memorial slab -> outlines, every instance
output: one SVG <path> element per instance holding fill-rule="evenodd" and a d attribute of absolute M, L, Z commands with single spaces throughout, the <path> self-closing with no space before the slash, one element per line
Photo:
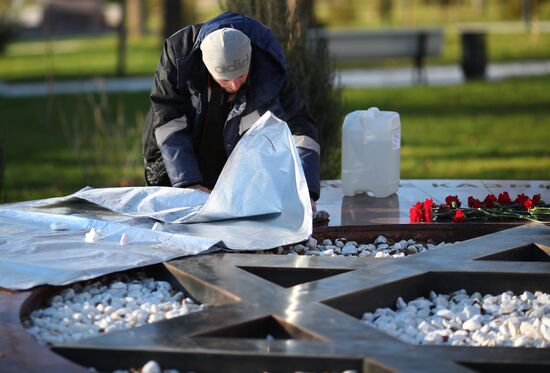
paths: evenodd
<path fill-rule="evenodd" d="M 317 202 L 317 208 L 328 212 L 330 216 L 329 226 L 367 225 L 378 224 L 409 224 L 409 210 L 416 202 L 423 201 L 427 198 L 433 198 L 434 203 L 440 204 L 445 202 L 445 196 L 456 195 L 465 205 L 469 196 L 482 200 L 489 194 L 497 195 L 506 191 L 513 198 L 522 193 L 531 196 L 540 193 L 542 200 L 550 201 L 550 181 L 543 180 L 430 180 L 406 179 L 401 181 L 398 191 L 394 194 L 386 198 L 377 198 L 371 197 L 366 194 L 359 194 L 351 197 L 342 195 L 341 180 L 325 180 L 321 182 L 321 197 Z"/>
<path fill-rule="evenodd" d="M 135 328 L 69 343 L 46 346 L 38 344 L 22 325 L 22 320 L 62 287 L 42 287 L 25 292 L 0 291 L 0 371 L 42 372 L 46 371 L 85 372 L 91 367 L 103 371 L 138 368 L 150 360 L 157 360 L 164 369 L 203 372 L 287 372 L 291 371 L 340 372 L 351 369 L 360 372 L 465 372 L 524 371 L 545 372 L 550 370 L 550 354 L 547 348 L 474 347 L 411 345 L 365 324 L 360 319 L 363 312 L 371 312 L 380 307 L 393 307 L 397 298 L 402 297 L 407 301 L 434 291 L 447 292 L 464 289 L 470 292 L 537 291 L 550 292 L 550 227 L 539 224 L 498 223 L 456 224 L 451 223 L 409 224 L 408 210 L 415 202 L 430 198 L 441 204 L 447 195 L 456 195 L 464 201 L 470 195 L 477 198 L 506 191 L 511 194 L 540 194 L 543 200 L 550 201 L 550 181 L 458 180 L 403 180 L 397 193 L 385 199 L 377 199 L 364 195 L 344 198 L 339 180 L 322 181 L 322 192 L 317 209 L 329 211 L 331 221 L 327 227 L 316 227 L 314 234 L 318 239 L 344 237 L 359 241 L 372 239 L 381 233 L 395 239 L 433 239 L 459 243 L 431 251 L 396 259 L 316 257 L 215 253 L 180 259 L 144 268 L 146 273 L 169 282 L 176 288 L 185 290 L 191 298 L 210 306 L 203 311 Z"/>

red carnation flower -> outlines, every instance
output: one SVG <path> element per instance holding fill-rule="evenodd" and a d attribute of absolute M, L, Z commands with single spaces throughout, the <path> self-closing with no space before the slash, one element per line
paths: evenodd
<path fill-rule="evenodd" d="M 448 207 L 459 208 L 461 205 L 461 203 L 457 195 L 453 196 L 450 195 L 445 198 L 446 205 L 450 206 Z"/>
<path fill-rule="evenodd" d="M 422 204 L 419 202 L 418 202 L 412 207 L 411 207 L 409 211 L 410 215 L 410 222 L 412 223 L 417 222 L 421 222 L 423 217 L 423 215 L 421 209 Z"/>
<path fill-rule="evenodd" d="M 521 205 L 523 205 L 525 201 L 526 201 L 530 198 L 529 197 L 522 193 L 520 194 L 518 194 L 514 202 L 515 203 Z"/>
<path fill-rule="evenodd" d="M 424 221 L 428 222 L 432 222 L 432 217 L 433 199 L 429 198 L 427 198 L 423 203 L 423 210 L 424 216 L 423 214 L 424 220 Z"/>
<path fill-rule="evenodd" d="M 494 202 L 497 202 L 497 198 L 495 195 L 491 194 L 487 195 L 483 202 L 485 204 L 486 208 L 493 208 L 494 206 Z"/>
<path fill-rule="evenodd" d="M 499 194 L 497 201 L 500 204 L 509 204 L 511 203 L 511 199 L 508 192 L 505 191 L 505 192 Z"/>
<path fill-rule="evenodd" d="M 546 223 L 550 222 L 547 217 L 550 215 L 550 206 L 541 200 L 541 194 L 534 194 L 531 198 L 523 193 L 517 195 L 517 197 L 512 201 L 508 192 L 502 192 L 497 197 L 493 194 L 489 194 L 484 198 L 482 202 L 470 195 L 467 200 L 469 208 L 460 209 L 461 203 L 457 195 L 450 195 L 445 198 L 445 203 L 437 204 L 434 205 L 432 198 L 427 198 L 422 202 L 418 202 L 410 208 L 410 222 L 429 222 L 443 218 L 451 218 L 456 223 L 465 221 L 468 219 L 480 219 L 487 220 L 492 218 L 525 219 L 531 221 L 541 221 Z"/>
<path fill-rule="evenodd" d="M 463 222 L 465 218 L 465 216 L 462 211 L 463 210 L 457 209 L 455 214 L 453 218 L 453 221 L 456 222 Z"/>
<path fill-rule="evenodd" d="M 469 196 L 468 199 L 468 206 L 471 208 L 478 208 L 482 207 L 482 206 L 481 202 L 477 199 L 476 199 L 471 196 Z"/>

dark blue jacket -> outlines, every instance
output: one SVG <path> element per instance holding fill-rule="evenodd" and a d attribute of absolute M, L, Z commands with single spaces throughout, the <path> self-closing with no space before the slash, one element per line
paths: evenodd
<path fill-rule="evenodd" d="M 198 147 L 207 104 L 208 88 L 208 72 L 202 60 L 200 45 L 205 36 L 218 29 L 228 27 L 239 29 L 251 39 L 252 49 L 251 65 L 248 79 L 244 87 L 239 90 L 225 124 L 223 134 L 226 153 L 230 154 L 241 137 L 259 117 L 269 110 L 288 124 L 296 144 L 312 198 L 318 199 L 320 189 L 320 152 L 316 124 L 308 112 L 303 100 L 290 78 L 283 50 L 269 29 L 257 21 L 243 14 L 224 13 L 204 24 L 188 26 L 165 40 L 163 52 L 155 76 L 151 94 L 151 112 L 146 120 L 143 138 L 143 148 L 146 164 L 146 177 L 149 184 L 153 184 L 157 173 L 166 173 L 172 186 L 185 186 L 201 183 L 202 177 L 198 164 L 196 151 Z"/>

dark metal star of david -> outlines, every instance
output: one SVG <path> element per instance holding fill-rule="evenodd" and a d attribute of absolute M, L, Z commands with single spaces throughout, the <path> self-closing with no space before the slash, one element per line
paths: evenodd
<path fill-rule="evenodd" d="M 399 259 L 338 258 L 240 254 L 218 254 L 190 257 L 148 269 L 184 289 L 197 301 L 210 305 L 205 311 L 73 343 L 53 346 L 54 351 L 80 364 L 107 371 L 142 366 L 147 360 L 156 360 L 162 367 L 197 372 L 340 372 L 351 369 L 361 372 L 435 372 L 550 371 L 550 349 L 495 347 L 464 347 L 409 344 L 364 324 L 360 319 L 363 312 L 371 312 L 380 307 L 393 307 L 398 296 L 408 300 L 427 295 L 432 290 L 442 294 L 465 288 L 470 293 L 498 293 L 510 290 L 517 294 L 526 290 L 550 292 L 550 228 L 542 225 L 529 225 L 502 231 L 432 251 Z"/>

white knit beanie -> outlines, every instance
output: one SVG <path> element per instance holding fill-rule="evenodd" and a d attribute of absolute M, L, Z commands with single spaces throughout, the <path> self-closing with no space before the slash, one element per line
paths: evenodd
<path fill-rule="evenodd" d="M 211 75 L 216 79 L 225 80 L 232 80 L 246 73 L 249 69 L 251 57 L 251 46 L 250 39 L 245 34 L 238 30 L 231 28 L 222 28 L 207 35 L 201 43 L 202 59 Z"/>

